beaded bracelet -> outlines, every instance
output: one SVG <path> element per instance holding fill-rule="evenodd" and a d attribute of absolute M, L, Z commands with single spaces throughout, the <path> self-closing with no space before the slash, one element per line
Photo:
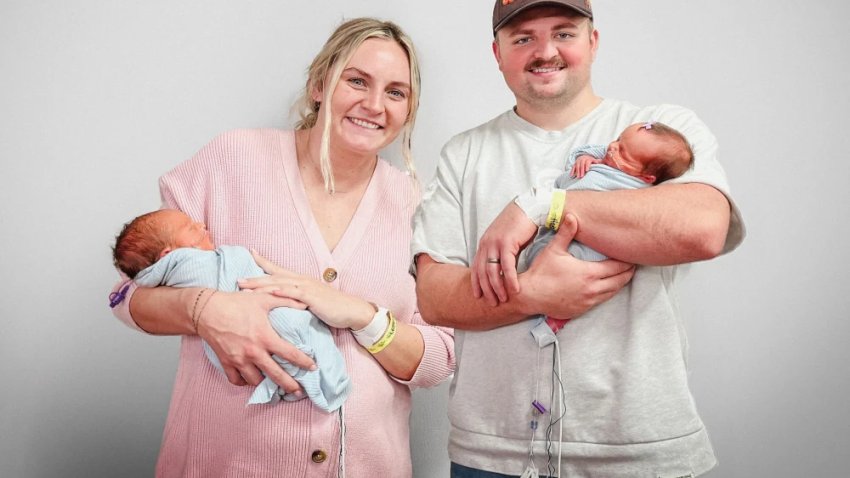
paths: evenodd
<path fill-rule="evenodd" d="M 192 322 L 196 334 L 198 331 L 198 326 L 200 318 L 202 314 L 209 302 L 217 291 L 213 289 L 203 289 L 196 299 L 195 306 L 193 309 Z M 203 293 L 210 290 L 212 291 L 206 299 L 196 314 L 194 309 L 197 307 L 198 301 Z"/>
<path fill-rule="evenodd" d="M 190 317 L 195 333 L 197 333 L 197 308 L 200 300 L 203 295 L 208 289 L 202 288 L 196 297 L 193 305 L 192 312 Z"/>

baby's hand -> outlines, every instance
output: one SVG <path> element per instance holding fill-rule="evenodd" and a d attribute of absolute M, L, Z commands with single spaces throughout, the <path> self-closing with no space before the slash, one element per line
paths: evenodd
<path fill-rule="evenodd" d="M 576 159 L 573 167 L 570 173 L 571 177 L 578 178 L 583 178 L 586 174 L 592 165 L 601 162 L 600 160 L 590 155 L 586 154 L 580 154 Z"/>

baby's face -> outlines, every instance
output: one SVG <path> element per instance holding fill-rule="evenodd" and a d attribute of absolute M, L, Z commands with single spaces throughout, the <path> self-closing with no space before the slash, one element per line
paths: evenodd
<path fill-rule="evenodd" d="M 659 143 L 655 137 L 643 130 L 644 124 L 633 124 L 625 129 L 618 139 L 609 144 L 603 163 L 609 166 L 620 170 L 630 175 L 638 177 L 646 170 L 646 166 L 658 155 Z"/>
<path fill-rule="evenodd" d="M 198 248 L 204 250 L 214 250 L 215 246 L 211 240 L 204 224 L 202 223 L 193 221 L 188 215 L 176 210 L 163 210 L 161 219 L 166 225 L 170 232 L 173 243 L 171 247 L 176 249 L 182 247 Z"/>

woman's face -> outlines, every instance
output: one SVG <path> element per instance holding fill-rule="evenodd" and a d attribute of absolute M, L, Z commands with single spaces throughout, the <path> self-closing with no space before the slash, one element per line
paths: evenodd
<path fill-rule="evenodd" d="M 331 100 L 332 121 L 331 128 L 331 147 L 338 152 L 346 151 L 353 154 L 373 155 L 394 140 L 406 122 L 411 91 L 409 62 L 406 53 L 395 41 L 373 38 L 365 41 L 356 51 L 342 73 Z M 320 92 L 315 92 L 317 99 L 321 100 Z M 320 110 L 319 119 L 324 114 Z"/>

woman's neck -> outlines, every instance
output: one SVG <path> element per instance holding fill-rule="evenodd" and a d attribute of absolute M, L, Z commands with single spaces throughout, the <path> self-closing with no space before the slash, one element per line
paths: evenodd
<path fill-rule="evenodd" d="M 377 164 L 377 154 L 365 155 L 348 154 L 335 149 L 332 142 L 329 153 L 335 194 L 346 194 L 363 190 L 370 180 Z M 295 136 L 297 159 L 305 187 L 312 189 L 316 187 L 325 188 L 321 168 L 320 154 L 321 144 L 321 131 L 315 127 L 307 130 L 296 130 Z"/>

